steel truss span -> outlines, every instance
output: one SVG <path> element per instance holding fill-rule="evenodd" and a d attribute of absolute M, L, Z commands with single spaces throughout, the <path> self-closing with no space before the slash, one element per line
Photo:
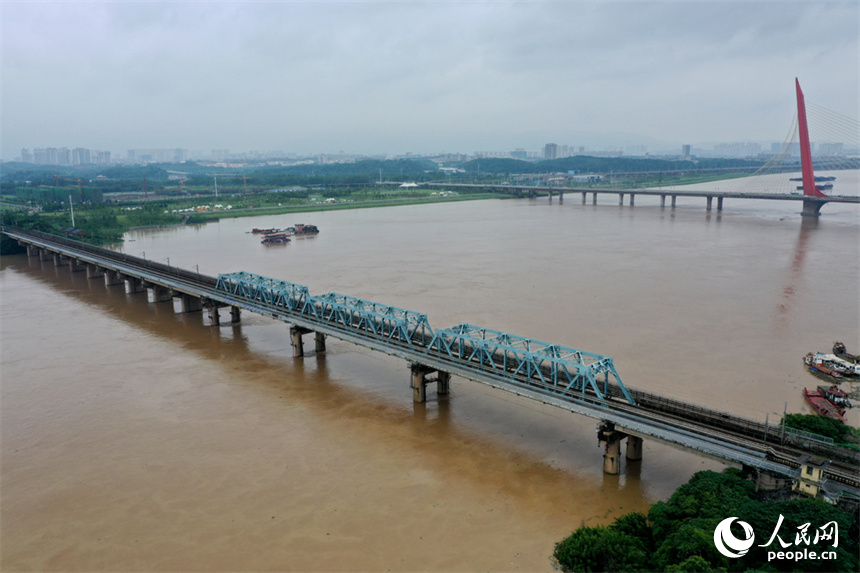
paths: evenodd
<path fill-rule="evenodd" d="M 335 293 L 312 296 L 306 286 L 245 272 L 219 274 L 216 289 L 237 297 L 299 315 L 314 322 L 349 330 L 357 335 L 374 338 L 383 342 L 406 347 L 427 357 L 455 362 L 460 368 L 469 367 L 476 370 L 476 375 L 493 375 L 518 386 L 528 386 L 569 399 L 603 403 L 610 395 L 621 395 L 630 404 L 636 403 L 618 375 L 611 358 L 555 344 L 547 343 L 473 325 L 461 324 L 449 329 L 434 330 L 425 314 Z"/>

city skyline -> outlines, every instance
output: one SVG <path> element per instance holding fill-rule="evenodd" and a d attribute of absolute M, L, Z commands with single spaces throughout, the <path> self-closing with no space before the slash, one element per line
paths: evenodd
<path fill-rule="evenodd" d="M 794 77 L 799 77 L 809 101 L 852 117 L 858 110 L 858 8 L 855 2 L 808 3 L 744 3 L 578 2 L 556 3 L 211 3 L 63 2 L 39 3 L 6 1 L 2 26 L 3 113 L 2 118 L 2 160 L 13 160 L 23 149 L 48 146 L 110 150 L 116 158 L 132 148 L 279 150 L 292 154 L 403 155 L 526 149 L 540 152 L 547 142 L 593 149 L 640 147 L 659 154 L 686 144 L 701 148 L 727 143 L 780 141 L 794 118 Z"/>
<path fill-rule="evenodd" d="M 128 149 L 124 155 L 101 150 L 84 148 L 48 147 L 25 148 L 11 161 L 41 165 L 73 166 L 148 163 L 172 163 L 238 160 L 245 162 L 291 160 L 304 162 L 310 158 L 320 163 L 347 162 L 363 159 L 385 159 L 409 157 L 431 158 L 435 160 L 458 161 L 476 158 L 508 158 L 526 160 L 548 160 L 579 156 L 611 157 L 616 156 L 670 158 L 714 158 L 718 157 L 733 158 L 765 159 L 785 151 L 790 157 L 799 156 L 799 143 L 795 141 L 779 143 L 737 142 L 716 144 L 708 150 L 685 144 L 675 151 L 655 152 L 642 145 L 629 145 L 623 148 L 595 149 L 551 142 L 535 150 L 520 148 L 509 150 L 477 150 L 472 152 L 434 153 L 421 154 L 409 153 L 397 154 L 289 153 L 279 150 L 232 151 L 228 149 L 206 151 L 177 148 Z M 860 154 L 860 148 L 839 142 L 827 142 L 819 144 L 811 142 L 813 156 L 855 156 Z"/>

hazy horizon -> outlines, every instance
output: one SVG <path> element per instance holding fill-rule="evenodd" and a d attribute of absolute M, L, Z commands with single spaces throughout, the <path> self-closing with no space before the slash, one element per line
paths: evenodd
<path fill-rule="evenodd" d="M 2 5 L 2 159 L 13 160 L 23 148 L 58 147 L 101 149 L 124 155 L 128 149 L 164 148 L 328 154 L 472 153 L 478 151 L 539 150 L 546 142 L 596 149 L 642 145 L 656 153 L 688 144 L 698 148 L 720 142 L 782 142 L 795 115 L 794 79 L 799 78 L 808 102 L 856 119 L 858 112 L 858 16 L 857 2 L 559 2 L 384 3 L 380 2 L 6 2 Z"/>

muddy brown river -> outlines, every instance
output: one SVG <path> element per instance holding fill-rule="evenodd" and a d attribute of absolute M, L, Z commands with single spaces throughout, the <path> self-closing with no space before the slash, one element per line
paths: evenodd
<path fill-rule="evenodd" d="M 0 260 L 2 371 L 0 414 L 0 569 L 11 571 L 550 571 L 553 545 L 581 524 L 604 524 L 629 511 L 646 511 L 700 469 L 723 469 L 723 464 L 646 439 L 642 463 L 623 463 L 620 476 L 603 476 L 595 421 L 455 377 L 448 397 L 437 397 L 431 385 L 427 404 L 414 404 L 405 361 L 329 338 L 327 352 L 293 359 L 288 325 L 243 311 L 240 324 L 211 327 L 203 314 L 177 314 L 170 303 L 156 303 L 49 262 L 17 255 Z M 818 383 L 801 365 L 806 351 L 829 351 L 836 339 L 860 352 L 860 227 L 857 206 L 825 205 L 820 220 L 800 218 L 798 203 L 727 201 L 723 213 L 705 212 L 704 201 L 679 199 L 675 211 L 640 198 L 634 208 L 608 197 L 595 207 L 576 196 L 557 199 L 494 200 L 231 219 L 199 226 L 130 232 L 118 250 L 207 274 L 246 271 L 307 285 L 313 293 L 337 292 L 426 313 L 435 329 L 468 323 L 611 356 L 625 384 L 774 423 L 785 411 L 809 413 L 800 390 Z M 249 229 L 300 223 L 319 225 L 322 233 L 281 246 L 263 246 Z M 850 412 L 852 424 L 860 423 L 860 407 Z"/>

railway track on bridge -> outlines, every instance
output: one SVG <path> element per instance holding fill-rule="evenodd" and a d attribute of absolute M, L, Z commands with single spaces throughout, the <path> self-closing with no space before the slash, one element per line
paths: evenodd
<path fill-rule="evenodd" d="M 602 383 L 593 378 L 574 381 L 560 379 L 559 364 L 568 364 L 551 356 L 561 351 L 581 352 L 480 329 L 482 337 L 493 337 L 491 343 L 474 337 L 475 328 L 468 325 L 433 331 L 422 314 L 396 309 L 400 314 L 385 313 L 386 306 L 336 294 L 310 296 L 306 287 L 244 273 L 214 277 L 48 234 L 1 227 L 0 231 L 26 244 L 48 250 L 59 256 L 72 257 L 139 281 L 168 288 L 175 295 L 199 297 L 204 308 L 239 307 L 313 331 L 329 335 L 445 372 L 457 375 L 609 423 L 627 435 L 654 438 L 719 459 L 787 475 L 795 475 L 801 464 L 798 457 L 809 454 L 830 459 L 827 478 L 860 489 L 860 453 L 787 435 L 779 427 L 637 389 L 625 387 L 612 366 L 611 359 L 590 355 L 605 379 Z M 523 342 L 543 345 L 538 358 L 525 370 L 517 345 Z M 262 288 L 251 291 L 239 289 L 247 275 L 249 281 L 264 279 Z M 608 381 L 614 373 L 617 382 Z"/>

